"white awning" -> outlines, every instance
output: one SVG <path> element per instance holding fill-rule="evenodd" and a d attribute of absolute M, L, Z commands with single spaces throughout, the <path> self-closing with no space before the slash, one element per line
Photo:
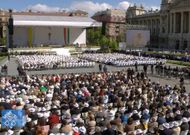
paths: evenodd
<path fill-rule="evenodd" d="M 54 21 L 14 21 L 14 26 L 57 26 L 72 27 L 101 27 L 101 24 L 100 23 L 86 22 L 70 22 L 66 21 L 62 22 Z"/>
<path fill-rule="evenodd" d="M 14 22 L 14 26 L 56 26 L 73 27 L 101 27 L 102 24 L 90 18 L 84 17 L 75 17 L 57 16 L 35 16 L 27 15 L 29 16 L 23 15 L 13 15 Z"/>

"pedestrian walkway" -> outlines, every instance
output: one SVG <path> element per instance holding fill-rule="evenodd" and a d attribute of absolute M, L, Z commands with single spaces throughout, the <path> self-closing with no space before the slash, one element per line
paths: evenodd
<path fill-rule="evenodd" d="M 8 75 L 11 76 L 18 76 L 17 68 L 18 66 L 17 62 L 15 58 L 11 58 L 10 61 L 7 62 L 8 70 Z"/>
<path fill-rule="evenodd" d="M 4 59 L 0 61 L 0 66 L 1 66 L 7 63 L 8 62 L 8 58 L 7 57 L 5 58 Z"/>

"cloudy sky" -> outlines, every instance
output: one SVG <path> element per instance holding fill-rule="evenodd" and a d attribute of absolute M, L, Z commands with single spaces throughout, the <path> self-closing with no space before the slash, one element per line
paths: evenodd
<path fill-rule="evenodd" d="M 160 7 L 161 0 L 1 0 L 0 7 L 0 8 L 5 9 L 10 9 L 10 8 L 18 11 L 22 11 L 30 9 L 34 11 L 43 11 L 48 12 L 64 10 L 74 10 L 78 9 L 86 11 L 91 15 L 96 12 L 99 11 L 112 8 L 116 9 L 122 9 L 126 10 L 129 6 L 129 5 L 133 5 L 135 3 L 138 5 L 143 4 L 146 8 L 147 9 L 152 9 L 150 8 L 156 9 Z"/>

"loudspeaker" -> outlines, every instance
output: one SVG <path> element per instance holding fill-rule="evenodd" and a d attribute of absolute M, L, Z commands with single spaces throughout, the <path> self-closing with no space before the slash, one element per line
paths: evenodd
<path fill-rule="evenodd" d="M 14 33 L 13 18 L 11 17 L 10 16 L 8 25 L 9 31 L 9 35 L 13 35 Z"/>

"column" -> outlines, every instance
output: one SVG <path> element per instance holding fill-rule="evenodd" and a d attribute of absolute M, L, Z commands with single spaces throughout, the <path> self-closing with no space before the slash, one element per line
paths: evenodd
<path fill-rule="evenodd" d="M 190 16 L 190 12 L 187 12 L 186 27 L 187 27 L 186 30 L 187 28 L 187 33 L 189 33 L 190 29 L 189 31 L 190 27 L 189 29 L 190 25 L 190 19 L 189 21 Z"/>
<path fill-rule="evenodd" d="M 188 23 L 189 29 L 188 33 L 190 34 L 190 11 L 188 12 L 189 14 L 189 19 Z"/>
<path fill-rule="evenodd" d="M 180 17 L 181 21 L 181 25 L 180 30 L 181 36 L 180 34 L 181 38 L 180 41 L 181 39 L 180 43 L 180 47 L 179 45 L 180 49 L 183 49 L 184 47 L 184 45 L 183 32 L 184 19 L 183 21 L 184 16 L 183 18 L 184 14 L 183 12 L 180 13 L 181 19 Z"/>
<path fill-rule="evenodd" d="M 181 12 L 181 26 L 180 33 L 181 33 L 185 32 L 183 31 L 184 19 L 183 20 L 184 16 L 183 18 L 184 14 L 185 13 Z"/>
<path fill-rule="evenodd" d="M 162 24 L 163 26 L 162 22 L 163 24 L 162 17 L 161 15 L 160 20 L 160 27 L 159 25 L 160 29 L 160 33 L 162 33 Z"/>
<path fill-rule="evenodd" d="M 171 15 L 167 14 L 167 34 L 170 33 L 170 16 Z"/>
<path fill-rule="evenodd" d="M 188 25 L 189 29 L 188 33 L 190 36 L 190 11 L 188 12 L 189 14 L 189 18 Z M 188 49 L 190 49 L 190 39 L 188 39 Z"/>
<path fill-rule="evenodd" d="M 170 17 L 170 33 L 172 33 L 172 23 L 173 25 L 172 21 L 172 17 L 173 19 L 172 14 L 171 12 Z"/>
<path fill-rule="evenodd" d="M 176 13 L 174 13 L 174 22 L 173 29 L 173 33 L 176 33 Z"/>
<path fill-rule="evenodd" d="M 153 35 L 153 19 L 151 19 L 151 32 Z"/>

